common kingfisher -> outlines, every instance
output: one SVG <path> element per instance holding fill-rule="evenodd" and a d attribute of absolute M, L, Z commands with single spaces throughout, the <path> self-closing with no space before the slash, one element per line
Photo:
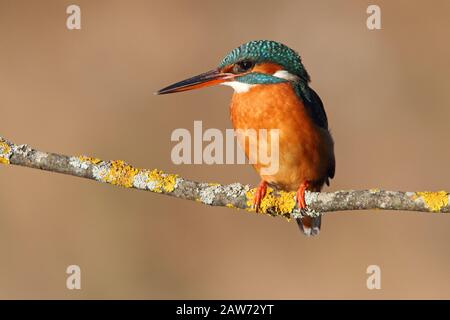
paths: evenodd
<path fill-rule="evenodd" d="M 273 188 L 286 191 L 295 191 L 299 210 L 306 209 L 305 190 L 319 192 L 325 183 L 329 186 L 329 181 L 335 174 L 334 142 L 328 128 L 328 122 L 322 101 L 318 95 L 309 85 L 310 77 L 305 68 L 298 53 L 281 43 L 267 40 L 259 40 L 246 43 L 233 50 L 224 58 L 216 69 L 176 83 L 158 91 L 157 94 L 165 94 L 185 91 L 220 84 L 230 86 L 234 89 L 230 108 L 231 120 L 234 128 L 243 130 L 278 129 L 279 135 L 279 168 L 276 173 L 269 175 L 262 174 L 260 162 L 253 165 L 261 177 L 261 181 L 255 193 L 254 206 L 257 212 L 265 195 L 268 185 Z M 321 225 L 321 216 L 312 218 L 306 215 L 296 220 L 300 228 L 306 236 L 318 235 Z M 243 143 L 244 150 L 248 158 L 251 147 L 248 143 Z"/>

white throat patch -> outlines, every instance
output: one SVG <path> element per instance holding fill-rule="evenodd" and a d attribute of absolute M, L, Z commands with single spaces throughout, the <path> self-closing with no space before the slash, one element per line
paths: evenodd
<path fill-rule="evenodd" d="M 220 84 L 224 85 L 229 86 L 233 88 L 236 93 L 242 93 L 246 92 L 250 90 L 250 88 L 254 86 L 254 84 L 249 84 L 241 82 L 235 81 L 232 81 L 228 82 L 224 82 Z"/>

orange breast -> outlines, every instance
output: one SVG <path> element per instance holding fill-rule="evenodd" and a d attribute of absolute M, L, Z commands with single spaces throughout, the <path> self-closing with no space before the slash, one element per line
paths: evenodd
<path fill-rule="evenodd" d="M 260 174 L 262 179 L 284 190 L 295 191 L 303 181 L 309 181 L 315 189 L 320 189 L 327 177 L 330 163 L 334 158 L 332 139 L 328 131 L 315 125 L 309 116 L 300 99 L 298 99 L 291 85 L 287 83 L 280 84 L 258 85 L 252 87 L 249 91 L 233 95 L 231 106 L 231 118 L 234 128 L 243 130 L 252 129 L 258 131 L 262 129 L 278 129 L 279 135 L 279 157 L 278 170 L 270 174 L 263 174 L 261 169 L 265 167 L 258 158 L 254 167 Z M 260 152 L 272 152 L 270 144 L 262 144 L 261 138 L 253 142 L 240 137 L 239 141 L 248 157 L 253 147 Z M 267 146 L 268 150 L 259 150 Z"/>

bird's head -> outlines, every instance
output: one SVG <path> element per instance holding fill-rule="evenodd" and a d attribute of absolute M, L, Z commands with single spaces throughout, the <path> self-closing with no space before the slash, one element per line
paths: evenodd
<path fill-rule="evenodd" d="M 292 81 L 308 83 L 310 79 L 301 61 L 300 57 L 295 51 L 284 45 L 275 41 L 263 40 L 259 40 L 246 43 L 231 51 L 222 61 L 217 68 L 194 77 L 178 82 L 158 91 L 157 94 L 166 94 L 190 90 L 219 84 L 226 85 L 233 87 L 237 93 L 248 91 L 251 86 L 262 84 L 271 84 Z"/>

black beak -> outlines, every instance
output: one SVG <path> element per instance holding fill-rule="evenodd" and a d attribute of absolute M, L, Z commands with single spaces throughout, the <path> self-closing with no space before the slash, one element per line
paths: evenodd
<path fill-rule="evenodd" d="M 190 78 L 176 83 L 162 89 L 155 94 L 166 94 L 180 92 L 185 91 L 216 85 L 224 82 L 233 79 L 235 75 L 231 73 L 222 73 L 219 69 L 215 69 Z"/>

